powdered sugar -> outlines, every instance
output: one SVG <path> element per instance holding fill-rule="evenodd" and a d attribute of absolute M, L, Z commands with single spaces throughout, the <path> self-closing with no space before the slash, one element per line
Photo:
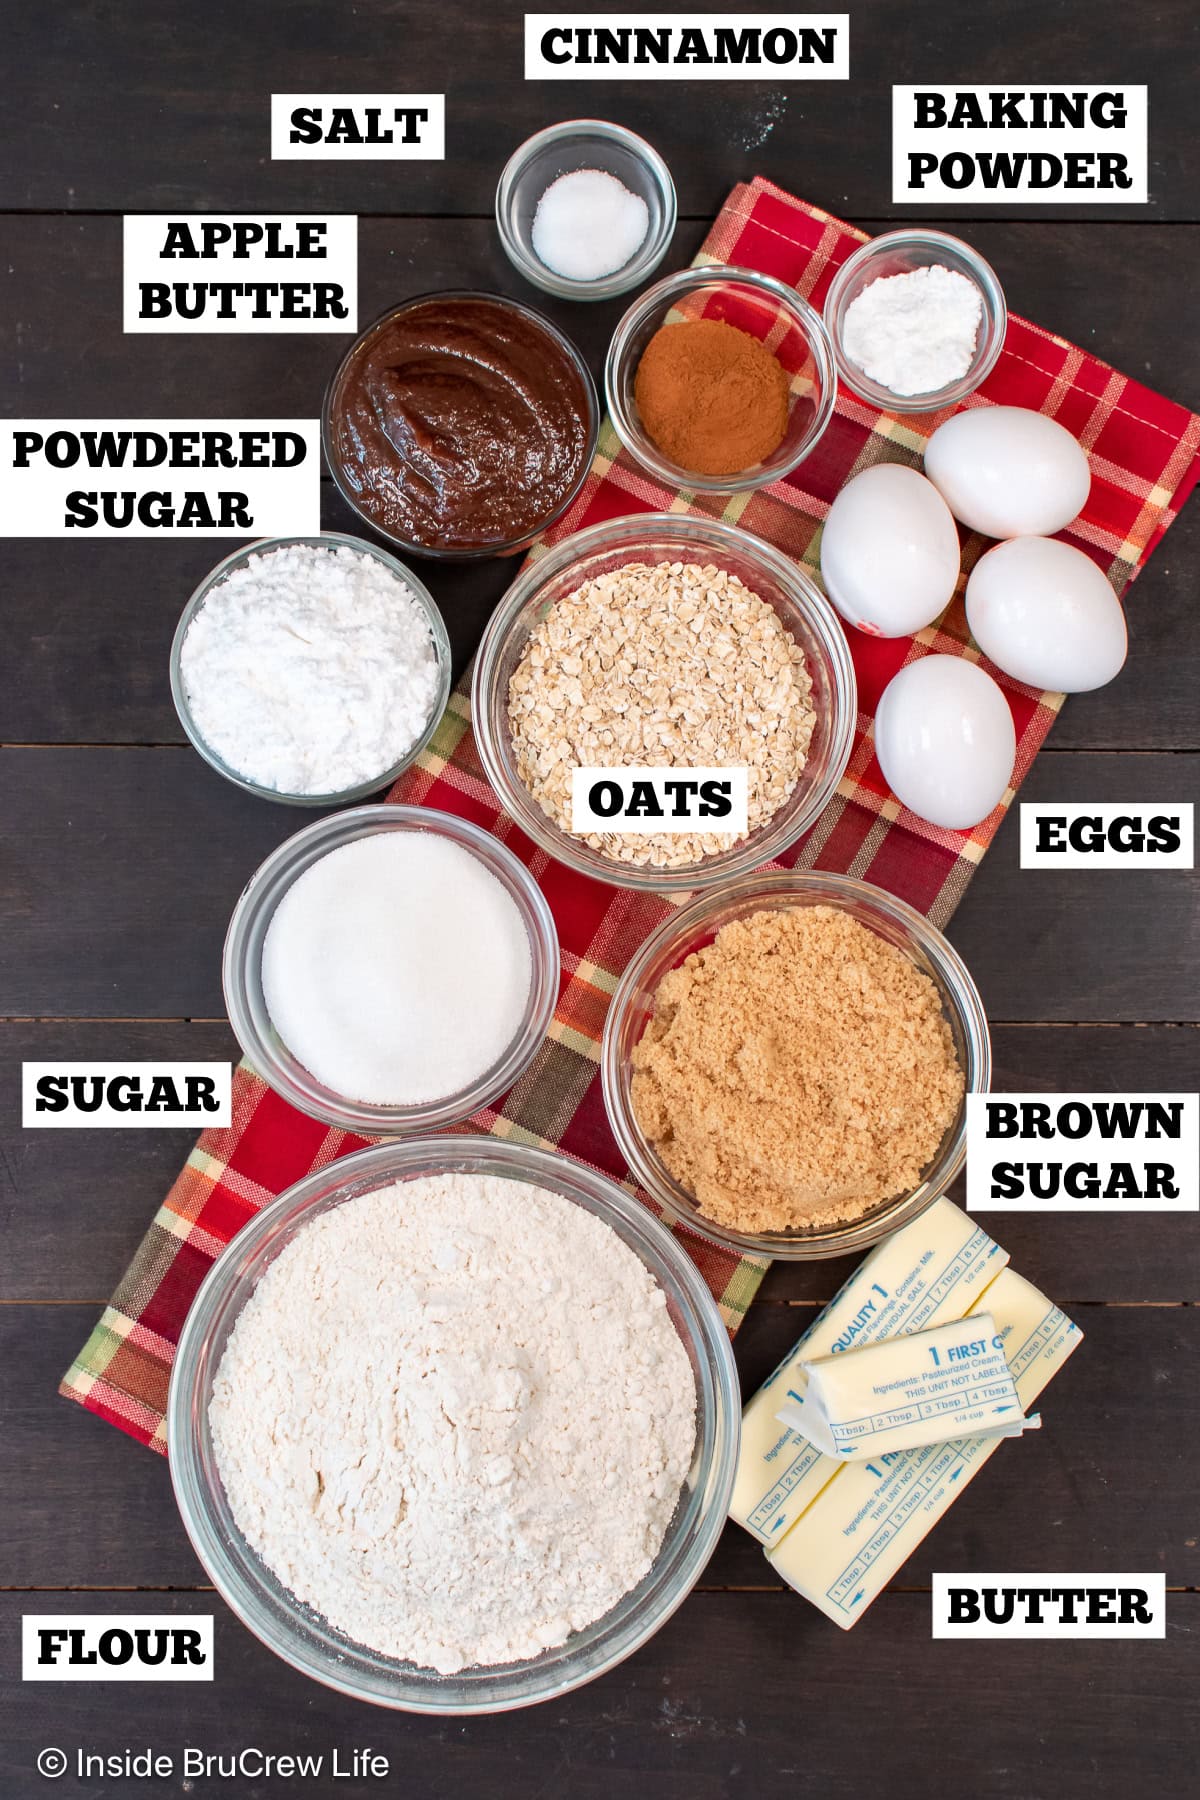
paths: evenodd
<path fill-rule="evenodd" d="M 870 378 L 901 397 L 933 393 L 965 376 L 971 367 L 984 307 L 977 284 L 962 274 L 937 264 L 874 280 L 847 307 L 842 330 L 844 351 Z"/>
<path fill-rule="evenodd" d="M 438 657 L 425 610 L 409 587 L 375 557 L 340 546 L 329 548 L 295 543 L 256 554 L 213 587 L 195 616 L 183 640 L 180 668 L 186 698 L 201 738 L 232 770 L 261 786 L 294 795 L 339 793 L 383 776 L 405 756 L 425 730 L 440 690 Z"/>
<path fill-rule="evenodd" d="M 356 1198 L 312 1220 L 276 1258 L 237 1320 L 216 1374 L 210 1414 L 217 1463 L 237 1527 L 280 1581 L 349 1638 L 387 1655 L 441 1671 L 532 1658 L 605 1614 L 648 1573 L 674 1511 L 693 1455 L 696 1390 L 689 1360 L 649 1271 L 609 1226 L 560 1196 L 521 1182 L 474 1174 L 448 1174 L 411 1181 Z"/>

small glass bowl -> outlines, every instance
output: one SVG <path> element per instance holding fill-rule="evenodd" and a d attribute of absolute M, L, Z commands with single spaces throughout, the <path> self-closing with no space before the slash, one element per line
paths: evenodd
<path fill-rule="evenodd" d="M 992 268 L 969 244 L 943 232 L 912 228 L 885 233 L 863 244 L 838 270 L 828 290 L 823 314 L 832 342 L 841 382 L 855 395 L 888 413 L 915 414 L 937 411 L 958 404 L 981 385 L 998 360 L 1006 335 L 1007 313 L 1003 291 Z M 902 397 L 874 380 L 847 355 L 844 346 L 844 320 L 848 308 L 861 292 L 875 280 L 938 264 L 971 280 L 979 290 L 984 308 L 971 367 L 959 381 L 926 394 Z"/>
<path fill-rule="evenodd" d="M 364 525 L 408 555 L 439 561 L 467 561 L 509 556 L 524 551 L 565 514 L 579 494 L 591 470 L 600 428 L 600 409 L 595 383 L 585 360 L 570 339 L 541 312 L 506 295 L 479 290 L 459 289 L 418 294 L 381 314 L 349 346 L 330 379 L 322 404 L 322 449 L 327 467 L 342 498 Z M 577 476 L 554 508 L 526 530 L 512 538 L 468 546 L 429 544 L 406 539 L 377 522 L 359 503 L 333 447 L 333 413 L 343 376 L 363 343 L 401 313 L 432 301 L 483 300 L 515 313 L 544 332 L 574 369 L 583 389 L 586 439 Z"/>
<path fill-rule="evenodd" d="M 676 193 L 667 165 L 650 144 L 625 127 L 601 120 L 580 119 L 563 122 L 538 132 L 521 144 L 507 162 L 498 184 L 495 203 L 496 222 L 504 250 L 518 272 L 543 291 L 568 299 L 594 301 L 621 295 L 645 281 L 666 255 L 676 224 Z M 646 236 L 636 253 L 614 273 L 589 282 L 561 277 L 543 263 L 532 247 L 533 217 L 543 193 L 559 176 L 582 169 L 598 169 L 614 176 L 624 187 L 644 200 L 649 216 Z"/>
<path fill-rule="evenodd" d="M 857 713 L 855 674 L 845 635 L 828 601 L 797 563 L 767 542 L 726 523 L 702 516 L 647 513 L 613 519 L 568 537 L 522 571 L 493 614 L 485 630 L 473 669 L 472 716 L 480 760 L 504 807 L 529 837 L 558 861 L 602 883 L 648 891 L 675 892 L 709 886 L 776 858 L 811 826 L 835 792 L 850 756 Z M 774 610 L 804 653 L 816 719 L 807 762 L 790 797 L 768 821 L 735 846 L 681 869 L 667 870 L 622 863 L 558 827 L 535 799 L 517 772 L 507 711 L 509 684 L 533 627 L 561 600 L 587 581 L 632 561 L 655 564 L 682 560 L 718 566 L 733 573 Z"/>
<path fill-rule="evenodd" d="M 906 1223 L 947 1190 L 964 1165 L 966 1154 L 966 1099 L 915 1190 L 890 1199 L 860 1219 L 808 1232 L 741 1233 L 704 1217 L 690 1193 L 668 1171 L 638 1125 L 631 1099 L 632 1055 L 653 1012 L 653 998 L 664 976 L 692 953 L 710 944 L 724 924 L 761 912 L 797 907 L 829 906 L 844 911 L 904 953 L 938 988 L 968 1093 L 987 1091 L 991 1064 L 990 1038 L 982 1002 L 966 966 L 939 931 L 909 905 L 871 884 L 835 873 L 753 873 L 699 898 L 674 913 L 645 940 L 624 971 L 608 1009 L 601 1053 L 602 1083 L 607 1115 L 619 1148 L 636 1180 L 671 1218 L 737 1252 L 795 1261 L 824 1259 L 862 1250 Z"/>
<path fill-rule="evenodd" d="M 175 632 L 170 654 L 170 681 L 172 696 L 181 725 L 194 748 L 212 768 L 242 790 L 278 803 L 307 808 L 327 807 L 357 801 L 382 791 L 416 760 L 432 739 L 445 711 L 451 687 L 451 649 L 442 615 L 428 589 L 412 571 L 392 555 L 357 537 L 330 532 L 308 537 L 282 537 L 262 539 L 224 558 L 195 590 L 184 609 Z M 375 559 L 408 587 L 426 615 L 438 663 L 438 689 L 431 714 L 420 736 L 401 760 L 367 781 L 341 791 L 321 794 L 292 794 L 259 785 L 237 772 L 205 741 L 191 711 L 182 674 L 182 650 L 188 630 L 213 589 L 233 571 L 246 566 L 255 556 L 296 545 L 331 549 L 344 548 Z"/>
<path fill-rule="evenodd" d="M 621 319 L 611 341 L 605 367 L 606 401 L 614 428 L 624 448 L 666 488 L 727 495 L 764 486 L 784 478 L 810 454 L 828 425 L 836 400 L 837 376 L 832 343 L 819 313 L 792 288 L 768 275 L 729 265 L 710 265 L 686 269 L 662 279 L 638 298 Z M 684 469 L 666 457 L 644 432 L 635 399 L 635 383 L 639 363 L 651 338 L 665 324 L 700 318 L 722 320 L 767 343 L 790 377 L 789 415 L 785 437 L 769 458 L 753 467 L 721 477 Z"/>
<path fill-rule="evenodd" d="M 230 1024 L 247 1059 L 275 1092 L 307 1115 L 361 1136 L 388 1136 L 442 1129 L 475 1113 L 508 1090 L 529 1065 L 546 1036 L 558 997 L 561 968 L 557 933 L 548 904 L 526 867 L 495 836 L 456 816 L 425 807 L 385 804 L 355 808 L 323 818 L 291 837 L 263 862 L 244 890 L 232 914 L 224 946 L 223 987 Z M 411 1106 L 377 1106 L 341 1094 L 320 1083 L 289 1050 L 272 1023 L 263 992 L 261 952 L 277 906 L 297 878 L 329 852 L 353 841 L 388 831 L 427 832 L 446 838 L 470 852 L 499 880 L 518 907 L 527 930 L 531 959 L 531 983 L 525 1014 L 503 1056 L 464 1091 Z"/>
<path fill-rule="evenodd" d="M 698 1580 L 724 1527 L 736 1466 L 740 1421 L 739 1385 L 729 1338 L 714 1299 L 686 1251 L 641 1202 L 609 1179 L 561 1155 L 493 1138 L 467 1135 L 416 1139 L 357 1152 L 307 1176 L 245 1224 L 211 1268 L 187 1316 L 173 1364 L 167 1410 L 171 1478 L 185 1529 L 207 1573 L 230 1608 L 266 1647 L 304 1674 L 349 1697 L 404 1711 L 451 1715 L 501 1712 L 559 1697 L 610 1670 L 646 1642 L 672 1615 Z M 271 1263 L 304 1226 L 342 1203 L 389 1184 L 454 1171 L 525 1181 L 553 1191 L 610 1226 L 640 1259 L 665 1295 L 670 1316 L 691 1361 L 696 1388 L 697 1430 L 693 1460 L 676 1511 L 649 1572 L 607 1615 L 531 1661 L 465 1670 L 451 1677 L 396 1661 L 349 1640 L 289 1592 L 246 1543 L 235 1523 L 215 1459 L 208 1415 L 215 1375 L 238 1315 Z"/>

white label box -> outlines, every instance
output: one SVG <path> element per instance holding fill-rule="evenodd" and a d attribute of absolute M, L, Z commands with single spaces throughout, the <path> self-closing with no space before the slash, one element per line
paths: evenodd
<path fill-rule="evenodd" d="M 893 85 L 892 201 L 897 202 L 996 204 L 1144 204 L 1147 200 L 1148 136 L 1148 91 L 1145 85 L 1007 85 L 1001 88 Z"/>
<path fill-rule="evenodd" d="M 26 1682 L 184 1682 L 214 1680 L 214 1615 L 49 1614 L 22 1616 L 22 1679 Z"/>
<path fill-rule="evenodd" d="M 308 536 L 320 531 L 320 422 L 316 419 L 25 419 L 0 421 L 0 538 L 123 538 Z"/>
<path fill-rule="evenodd" d="M 217 1061 L 179 1062 L 25 1062 L 22 1066 L 22 1124 L 24 1129 L 75 1129 L 104 1128 L 143 1129 L 228 1127 L 231 1122 L 231 1064 Z"/>
<path fill-rule="evenodd" d="M 748 767 L 708 767 L 616 766 L 612 767 L 576 767 L 572 772 L 572 830 L 576 833 L 618 832 L 640 834 L 707 832 L 740 836 L 747 831 L 748 797 Z"/>
<path fill-rule="evenodd" d="M 1166 1594 L 1164 1573 L 1042 1572 L 970 1573 L 935 1572 L 932 1577 L 932 1638 L 1052 1639 L 1065 1638 L 1127 1639 L 1137 1637 L 1163 1639 L 1166 1633 Z"/>
<path fill-rule="evenodd" d="M 800 80 L 846 80 L 849 75 L 849 13 L 780 13 L 663 14 L 587 12 L 525 15 L 525 79 L 530 80 L 642 81 L 653 80 L 759 80 L 779 84 Z"/>
<path fill-rule="evenodd" d="M 291 334 L 357 331 L 357 216 L 349 215 L 162 214 L 125 216 L 123 223 L 123 327 L 126 334 L 249 333 Z"/>
<path fill-rule="evenodd" d="M 445 160 L 445 95 L 429 93 L 280 93 L 271 95 L 271 160 L 374 161 Z"/>
<path fill-rule="evenodd" d="M 1088 869 L 1187 870 L 1194 869 L 1194 803 L 1135 802 L 1069 803 L 1020 803 L 1020 868 L 1043 871 Z"/>
<path fill-rule="evenodd" d="M 1188 1212 L 1200 1210 L 1200 1174 L 1198 1170 L 1200 1097 L 1193 1093 L 1120 1094 L 1080 1093 L 992 1093 L 967 1096 L 967 1204 L 969 1212 Z"/>

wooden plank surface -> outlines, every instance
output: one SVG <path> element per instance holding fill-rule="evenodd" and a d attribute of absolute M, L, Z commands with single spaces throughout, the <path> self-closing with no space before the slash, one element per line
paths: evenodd
<path fill-rule="evenodd" d="M 1040 1645 L 1033 1680 L 1029 1644 L 930 1643 L 928 1596 L 901 1592 L 883 1597 L 871 1616 L 871 1629 L 842 1634 L 790 1595 L 695 1594 L 650 1644 L 598 1684 L 539 1708 L 489 1719 L 443 1720 L 382 1713 L 320 1691 L 269 1655 L 219 1604 L 215 1605 L 218 1682 L 188 1687 L 186 1706 L 167 1687 L 143 1686 L 129 1705 L 124 1734 L 114 1727 L 113 1689 L 89 1684 L 48 1690 L 57 1706 L 22 1705 L 0 1745 L 0 1781 L 7 1796 L 55 1794 L 63 1800 L 115 1800 L 126 1792 L 173 1793 L 183 1788 L 76 1780 L 76 1751 L 148 1743 L 182 1758 L 185 1748 L 234 1754 L 245 1747 L 323 1755 L 325 1786 L 278 1779 L 193 1781 L 192 1794 L 226 1800 L 337 1794 L 341 1800 L 377 1800 L 380 1794 L 439 1800 L 485 1795 L 497 1800 L 737 1800 L 794 1800 L 797 1793 L 852 1800 L 879 1789 L 901 1796 L 970 1794 L 973 1800 L 1080 1800 L 1144 1792 L 1162 1800 L 1189 1800 L 1193 1774 L 1190 1751 L 1200 1724 L 1192 1655 L 1200 1603 L 1194 1594 L 1169 1595 L 1166 1643 L 1120 1642 L 1089 1647 L 1084 1668 L 1077 1643 Z M 336 1746 L 346 1763 L 364 1745 L 390 1758 L 389 1780 L 330 1779 L 328 1762 Z M 67 1750 L 72 1772 L 53 1786 L 28 1785 L 33 1757 L 47 1744 Z M 0 1656 L 8 1668 L 18 1655 L 21 1599 L 0 1596 Z M 201 1610 L 192 1596 L 155 1595 L 154 1611 L 182 1615 Z M 137 1599 L 115 1593 L 103 1602 L 116 1615 L 138 1610 Z M 42 1612 L 76 1610 L 76 1597 L 41 1597 Z"/>
<path fill-rule="evenodd" d="M 9 850 L 0 873 L 0 928 L 8 942 L 11 963 L 2 982 L 4 1016 L 221 1017 L 220 955 L 229 914 L 242 888 L 266 854 L 311 817 L 236 791 L 188 749 L 11 748 L 0 751 L 0 832 Z M 973 882 L 949 932 L 972 969 L 991 1017 L 1005 1021 L 1056 1020 L 1194 1021 L 1200 1018 L 1200 969 L 1180 960 L 1195 932 L 1200 895 L 1186 872 L 1079 872 L 1029 875 L 1017 868 L 1018 816 L 1012 810 L 988 856 L 987 879 Z M 1148 754 L 1125 758 L 1081 753 L 1038 758 L 1021 792 L 1025 800 L 1195 800 L 1199 762 L 1194 756 Z"/>
<path fill-rule="evenodd" d="M 1174 1586 L 1197 1586 L 1200 1573 L 1195 1514 L 1194 1367 L 1200 1352 L 1200 1310 L 1193 1306 L 1071 1305 L 1086 1340 L 1040 1401 L 1044 1429 L 1002 1449 L 941 1522 L 899 1577 L 900 1586 L 926 1586 L 932 1569 L 1023 1569 L 1032 1554 L 1042 1567 L 1163 1570 Z M 166 1461 L 56 1394 L 57 1383 L 97 1316 L 90 1306 L 0 1306 L 0 1406 L 5 1420 L 6 1453 L 0 1473 L 0 1515 L 6 1518 L 0 1588 L 100 1586 L 181 1587 L 204 1582 L 172 1503 Z M 752 1307 L 735 1343 L 745 1393 L 753 1393 L 812 1320 L 813 1307 L 765 1302 Z M 703 1579 L 705 1586 L 769 1588 L 780 1585 L 749 1535 L 730 1524 Z M 796 1597 L 797 1626 L 807 1609 Z"/>
<path fill-rule="evenodd" d="M 906 0 L 865 0 L 853 10 L 851 82 L 705 82 L 689 100 L 684 85 L 523 81 L 522 6 L 419 8 L 382 0 L 346 12 L 307 0 L 258 0 L 252 30 L 237 0 L 213 0 L 202 10 L 138 17 L 138 29 L 113 30 L 107 10 L 76 1 L 56 7 L 51 31 L 36 8 L 19 9 L 6 44 L 12 89 L 0 137 L 0 206 L 27 209 L 269 209 L 490 214 L 499 166 L 529 133 L 563 117 L 609 117 L 650 135 L 671 166 L 684 213 L 712 214 L 732 179 L 764 172 L 794 189 L 806 171 L 823 172 L 830 203 L 860 214 L 879 202 L 890 164 L 889 84 L 932 81 L 1113 83 L 1113 38 L 1121 44 L 1120 79 L 1154 83 L 1154 149 L 1148 208 L 1106 203 L 1109 217 L 1195 219 L 1195 150 L 1189 115 L 1195 15 L 1185 0 L 1167 0 L 1137 15 L 1136 33 L 1124 29 L 1126 14 L 1081 16 L 1078 7 L 1047 7 L 1042 0 L 1007 0 L 1002 30 L 987 13 L 954 7 L 940 30 L 933 13 L 916 23 Z M 314 91 L 325 92 L 431 91 L 447 95 L 446 162 L 270 162 L 268 93 Z M 1060 202 L 1054 213 L 1095 214 Z M 1015 71 L 1022 45 L 1028 74 Z"/>
<path fill-rule="evenodd" d="M 1195 1407 L 1188 1379 L 1199 1349 L 1197 1221 L 1192 1217 L 1018 1215 L 982 1221 L 1085 1329 L 1085 1344 L 1043 1397 L 1044 1431 L 1000 1452 L 855 1632 L 843 1635 L 778 1584 L 749 1536 L 730 1526 L 696 1594 L 645 1649 L 598 1685 L 529 1713 L 470 1722 L 391 1716 L 338 1699 L 271 1658 L 209 1591 L 176 1515 L 166 1465 L 54 1391 L 188 1148 L 188 1133 L 21 1133 L 18 1072 L 24 1058 L 232 1056 L 218 966 L 228 910 L 259 860 L 309 817 L 239 796 L 185 748 L 165 680 L 169 642 L 186 595 L 230 544 L 0 543 L 0 1423 L 0 1795 L 9 1800 L 185 1790 L 70 1775 L 48 1788 L 33 1766 L 43 1745 L 331 1751 L 370 1743 L 393 1759 L 390 1782 L 200 1777 L 192 1800 L 280 1800 L 302 1792 L 489 1800 L 791 1800 L 800 1791 L 851 1800 L 884 1783 L 891 1800 L 967 1792 L 984 1800 L 1114 1800 L 1134 1789 L 1191 1800 L 1199 1726 Z M 1200 17 L 1182 0 L 1133 15 L 1110 0 L 1013 0 L 1003 11 L 868 0 L 851 12 L 851 82 L 677 87 L 521 81 L 521 7 L 261 0 L 257 7 L 109 8 L 68 0 L 6 18 L 6 103 L 0 119 L 0 404 L 9 416 L 315 415 L 342 337 L 125 337 L 120 330 L 121 214 L 127 210 L 335 210 L 360 213 L 361 319 L 412 292 L 465 283 L 533 295 L 503 260 L 490 215 L 500 161 L 529 130 L 572 113 L 618 117 L 653 138 L 674 169 L 682 217 L 665 269 L 689 261 L 730 185 L 758 171 L 874 232 L 915 210 L 887 205 L 892 82 L 1137 81 L 1151 84 L 1150 206 L 941 214 L 996 266 L 1012 308 L 1200 410 L 1200 347 L 1185 322 L 1200 250 L 1193 87 Z M 951 928 L 992 1015 L 997 1088 L 1194 1089 L 1198 1062 L 1197 906 L 1192 875 L 1021 875 L 1015 814 L 1000 833 Z M 1197 799 L 1200 509 L 1194 502 L 1129 595 L 1131 660 L 1112 688 L 1068 701 L 1022 799 Z M 1164 1644 L 938 1644 L 930 1641 L 928 1582 L 934 1570 L 1030 1567 L 1164 1570 L 1172 1592 Z M 22 1612 L 152 1610 L 217 1615 L 217 1680 L 189 1689 L 13 1685 Z M 443 164 L 272 164 L 266 137 L 271 90 L 372 91 L 390 86 L 447 93 L 449 158 Z M 744 1388 L 755 1388 L 849 1269 L 837 1263 L 775 1265 L 736 1342 Z M 513 568 L 428 566 L 461 669 Z M 537 298 L 579 343 L 596 375 L 623 303 L 577 307 Z M 326 525 L 356 528 L 327 481 Z"/>
<path fill-rule="evenodd" d="M 0 1228 L 8 1249 L 0 1270 L 0 1301 L 87 1302 L 99 1307 L 112 1292 L 192 1143 L 189 1131 L 22 1132 L 16 1107 L 0 1118 Z M 1104 1215 L 1019 1214 L 981 1217 L 981 1223 L 1011 1252 L 1015 1267 L 1036 1271 L 1039 1281 L 1065 1305 L 1097 1301 L 1162 1302 L 1182 1300 L 1200 1291 L 1200 1235 L 1188 1215 L 1162 1215 L 1151 1221 L 1132 1213 Z M 1136 1092 L 1150 1079 L 1163 1091 L 1186 1091 L 1195 1078 L 1200 1038 L 1196 1027 L 1001 1027 L 993 1029 L 996 1090 Z M 22 1020 L 0 1025 L 0 1092 L 16 1095 L 23 1060 L 227 1059 L 238 1055 L 232 1033 L 224 1023 Z M 832 1297 L 855 1263 L 853 1258 L 810 1263 L 777 1261 L 761 1290 L 763 1299 L 823 1303 Z M 961 1180 L 953 1197 L 963 1200 Z"/>

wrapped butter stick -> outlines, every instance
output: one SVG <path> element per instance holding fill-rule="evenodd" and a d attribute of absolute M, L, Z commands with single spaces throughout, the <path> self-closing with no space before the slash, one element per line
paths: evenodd
<path fill-rule="evenodd" d="M 830 1356 L 801 1362 L 774 1416 L 800 1434 L 824 1453 L 846 1461 L 864 1461 L 879 1454 L 914 1449 L 960 1435 L 981 1438 L 1017 1435 L 1040 1424 L 1038 1417 L 1025 1417 L 992 1315 L 979 1311 L 966 1318 Z"/>

